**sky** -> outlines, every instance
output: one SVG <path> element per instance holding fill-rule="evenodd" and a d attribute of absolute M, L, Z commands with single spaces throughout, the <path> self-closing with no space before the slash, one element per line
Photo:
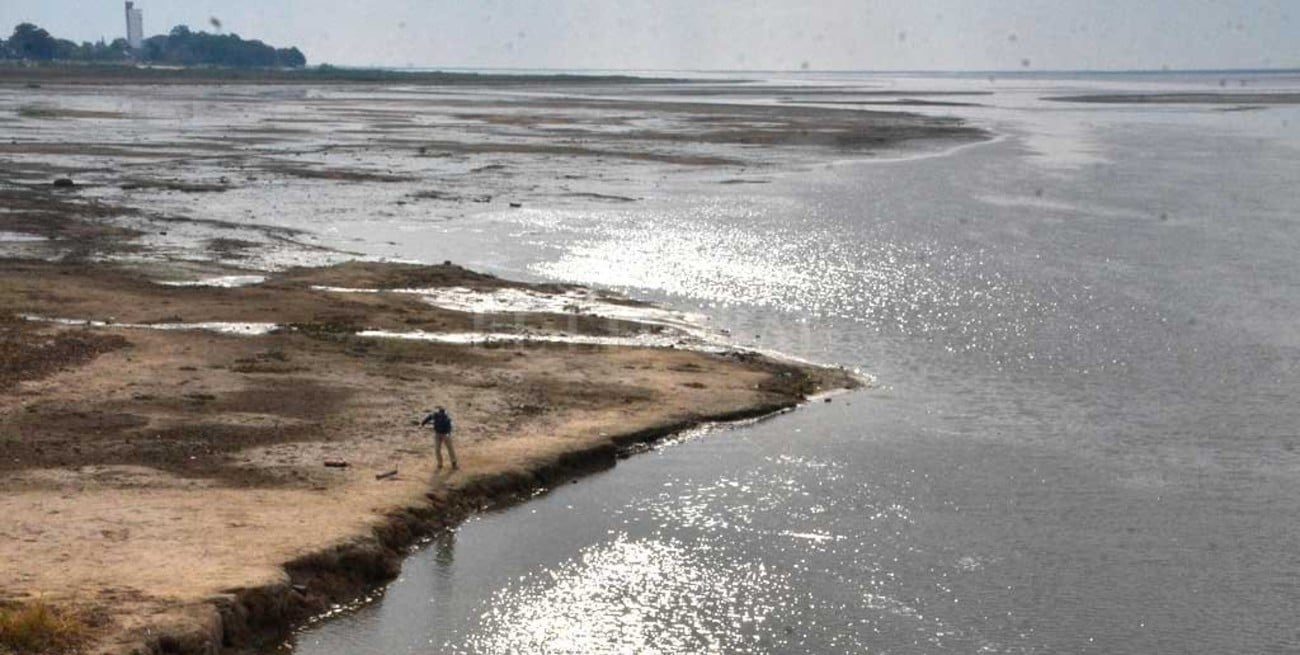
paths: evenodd
<path fill-rule="evenodd" d="M 311 64 L 438 68 L 508 68 L 669 70 L 1077 70 L 1300 68 L 1300 0 L 513 0 L 135 0 L 144 13 L 145 35 L 164 33 L 180 23 L 197 30 L 231 32 L 280 47 L 299 46 Z M 33 22 L 61 38 L 83 41 L 124 36 L 123 4 L 117 0 L 1 0 L 0 31 L 6 36 L 19 22 Z"/>

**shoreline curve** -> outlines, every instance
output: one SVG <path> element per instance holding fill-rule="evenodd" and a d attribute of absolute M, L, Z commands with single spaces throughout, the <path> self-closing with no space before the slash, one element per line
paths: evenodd
<path fill-rule="evenodd" d="M 147 645 L 151 653 L 174 655 L 214 655 L 230 653 L 258 652 L 292 636 L 295 630 L 320 618 L 334 607 L 354 602 L 397 578 L 402 564 L 420 541 L 440 531 L 454 529 L 476 513 L 505 509 L 523 503 L 562 484 L 615 468 L 618 460 L 642 452 L 669 437 L 706 426 L 766 420 L 792 411 L 812 398 L 764 403 L 744 408 L 682 420 L 673 420 L 613 435 L 600 442 L 561 454 L 530 469 L 479 474 L 449 487 L 433 487 L 424 495 L 424 502 L 387 513 L 370 532 L 284 563 L 285 580 L 274 584 L 236 589 L 211 601 L 209 619 L 189 632 L 159 634 Z"/>

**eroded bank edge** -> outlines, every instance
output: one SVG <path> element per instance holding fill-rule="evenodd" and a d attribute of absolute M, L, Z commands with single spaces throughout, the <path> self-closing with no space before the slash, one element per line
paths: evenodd
<path fill-rule="evenodd" d="M 285 580 L 273 584 L 234 589 L 205 603 L 197 627 L 151 635 L 133 652 L 163 655 L 214 655 L 259 652 L 287 639 L 295 630 L 340 605 L 364 597 L 396 578 L 403 562 L 420 540 L 443 530 L 452 529 L 476 513 L 514 506 L 568 481 L 613 468 L 618 459 L 649 450 L 649 446 L 668 437 L 705 427 L 759 421 L 783 414 L 826 393 L 821 393 L 798 400 L 773 401 L 731 411 L 669 421 L 608 437 L 603 441 L 560 454 L 528 469 L 478 474 L 453 486 L 429 489 L 422 502 L 387 513 L 369 534 L 336 544 L 285 563 Z M 848 376 L 844 390 L 862 386 L 862 381 Z"/>

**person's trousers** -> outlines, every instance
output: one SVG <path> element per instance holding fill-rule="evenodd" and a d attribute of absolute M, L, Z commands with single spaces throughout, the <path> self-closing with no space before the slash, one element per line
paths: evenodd
<path fill-rule="evenodd" d="M 442 450 L 445 444 L 452 467 L 457 469 L 458 463 L 450 433 L 445 434 L 441 433 L 435 433 L 435 454 L 437 467 L 441 468 L 443 464 Z"/>

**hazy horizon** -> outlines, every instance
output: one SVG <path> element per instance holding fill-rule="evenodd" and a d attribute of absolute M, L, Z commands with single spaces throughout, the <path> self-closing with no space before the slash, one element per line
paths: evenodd
<path fill-rule="evenodd" d="M 678 68 L 624 68 L 489 66 L 458 66 L 454 65 L 438 66 L 349 65 L 319 62 L 323 64 L 340 68 L 361 70 L 372 69 L 406 71 L 506 71 L 529 72 L 581 72 L 626 73 L 648 72 L 661 73 L 768 73 L 831 74 L 851 73 L 878 74 L 976 75 L 989 74 L 1029 76 L 1060 74 L 1097 74 L 1116 75 L 1139 74 L 1254 73 L 1281 73 L 1300 72 L 1300 65 L 1269 68 L 1197 68 L 1065 69 L 873 69 L 869 68 L 855 69 L 846 68 L 832 69 L 758 68 L 740 69 Z"/>
<path fill-rule="evenodd" d="M 933 72 L 1282 70 L 1300 68 L 1300 25 L 1292 17 L 1293 7 L 1280 0 L 1256 0 L 1228 5 L 1207 0 L 1158 0 L 1137 4 L 1110 0 L 1053 6 L 1034 0 L 971 3 L 954 0 L 918 0 L 903 7 L 888 2 L 825 0 L 812 7 L 790 6 L 779 0 L 722 0 L 698 5 L 687 0 L 617 6 L 592 0 L 492 0 L 466 5 L 445 0 L 378 0 L 364 4 L 337 0 L 258 2 L 251 0 L 178 0 L 166 3 L 136 0 L 144 15 L 145 35 L 163 34 L 179 23 L 202 31 L 234 33 L 281 47 L 298 46 L 312 65 L 324 63 L 350 67 L 546 70 L 672 70 L 710 72 L 813 71 Z M 79 41 L 111 40 L 124 34 L 121 1 L 11 0 L 0 7 L 0 29 L 5 37 L 18 22 L 33 22 L 59 37 Z"/>

